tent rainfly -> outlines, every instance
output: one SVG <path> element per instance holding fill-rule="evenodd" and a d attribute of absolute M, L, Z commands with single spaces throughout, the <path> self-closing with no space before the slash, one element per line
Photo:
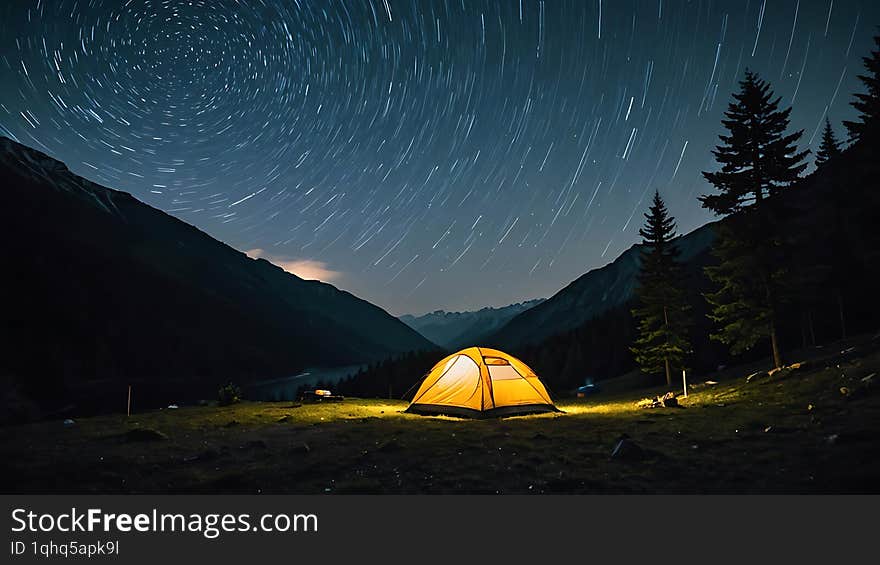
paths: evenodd
<path fill-rule="evenodd" d="M 499 350 L 477 347 L 470 347 L 448 356 L 436 364 L 423 380 L 406 412 L 421 414 L 440 414 L 465 417 L 482 418 L 559 411 L 554 405 L 545 387 L 534 372 L 524 362 Z"/>

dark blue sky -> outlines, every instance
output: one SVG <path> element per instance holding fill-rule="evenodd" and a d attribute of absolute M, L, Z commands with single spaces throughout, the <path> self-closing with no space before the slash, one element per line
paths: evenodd
<path fill-rule="evenodd" d="M 746 66 L 768 79 L 792 110 L 792 127 L 806 130 L 801 144 L 815 149 L 826 112 L 843 136 L 839 122 L 855 115 L 848 104 L 880 18 L 880 3 L 872 1 L 599 1 L 255 0 L 71 0 L 4 2 L 0 14 L 0 132 L 51 154 L 88 179 L 131 193 L 243 251 L 268 258 L 306 276 L 323 278 L 397 314 L 498 305 L 552 294 L 584 272 L 607 263 L 634 242 L 652 191 L 659 188 L 684 233 L 711 219 L 695 198 L 709 189 L 699 172 L 713 167 L 710 151 L 720 130 L 721 114 Z"/>

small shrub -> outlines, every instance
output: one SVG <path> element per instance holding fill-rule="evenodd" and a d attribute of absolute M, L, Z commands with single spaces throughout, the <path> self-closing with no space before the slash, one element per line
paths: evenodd
<path fill-rule="evenodd" d="M 227 406 L 241 401 L 242 393 L 240 388 L 232 383 L 229 383 L 218 390 L 218 404 L 221 406 Z"/>

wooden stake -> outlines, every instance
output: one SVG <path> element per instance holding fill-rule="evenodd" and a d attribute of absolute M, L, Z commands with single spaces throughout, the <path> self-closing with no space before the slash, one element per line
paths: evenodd
<path fill-rule="evenodd" d="M 682 370 L 683 385 L 684 393 L 684 397 L 687 398 L 688 394 L 687 388 L 686 373 L 685 369 Z"/>
<path fill-rule="evenodd" d="M 127 411 L 127 416 L 130 417 L 131 411 L 131 385 L 128 385 L 128 390 Z"/>

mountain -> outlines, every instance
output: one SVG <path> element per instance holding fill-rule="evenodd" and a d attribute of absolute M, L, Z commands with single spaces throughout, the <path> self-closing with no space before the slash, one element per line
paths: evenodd
<path fill-rule="evenodd" d="M 450 312 L 439 310 L 419 316 L 407 315 L 400 316 L 400 320 L 433 342 L 447 349 L 453 350 L 469 345 L 479 344 L 482 339 L 491 334 L 508 322 L 513 317 L 543 302 L 544 297 L 496 308 L 486 307 L 476 311 Z"/>
<path fill-rule="evenodd" d="M 538 343 L 556 334 L 576 328 L 630 301 L 634 294 L 642 244 L 635 244 L 625 251 L 616 259 L 603 267 L 589 271 L 545 301 L 519 314 L 486 338 L 487 342 L 502 348 L 512 349 Z M 713 223 L 709 223 L 675 240 L 681 252 L 680 258 L 684 262 L 706 256 L 714 238 Z"/>
<path fill-rule="evenodd" d="M 97 185 L 70 172 L 62 162 L 5 138 L 0 138 L 0 187 L 3 203 L 0 219 L 7 235 L 2 254 L 4 269 L 0 291 L 5 321 L 0 336 L 0 379 L 6 379 L 7 396 L 34 402 L 44 409 L 72 405 L 84 410 L 124 409 L 128 383 L 133 385 L 134 403 L 142 405 L 215 396 L 218 384 L 232 381 L 242 385 L 252 380 L 293 374 L 307 367 L 351 365 L 434 347 L 419 334 L 378 307 L 323 282 L 303 280 L 262 259 L 253 259 L 191 226 L 124 193 Z"/>

